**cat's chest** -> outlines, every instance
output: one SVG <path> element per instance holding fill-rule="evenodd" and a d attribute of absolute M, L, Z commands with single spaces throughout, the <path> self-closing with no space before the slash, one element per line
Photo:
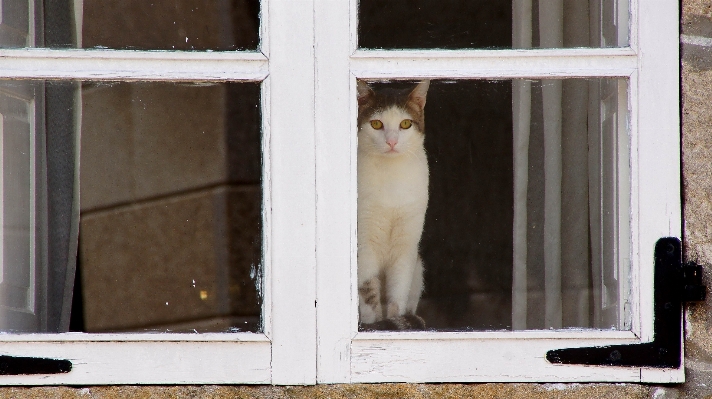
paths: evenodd
<path fill-rule="evenodd" d="M 409 204 L 427 204 L 428 190 L 428 169 L 427 162 L 424 157 L 420 159 L 406 160 L 402 162 L 382 162 L 365 160 L 359 164 L 358 179 L 359 203 L 368 202 L 382 206 L 388 206 L 398 207 Z"/>

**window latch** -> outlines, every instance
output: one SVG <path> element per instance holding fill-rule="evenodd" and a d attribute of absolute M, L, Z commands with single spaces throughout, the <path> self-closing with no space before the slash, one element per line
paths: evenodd
<path fill-rule="evenodd" d="M 682 334 L 683 302 L 702 301 L 706 298 L 706 287 L 702 283 L 702 266 L 692 262 L 682 263 L 681 241 L 675 237 L 662 238 L 656 243 L 654 255 L 655 260 L 654 271 L 654 340 L 649 343 L 560 349 L 548 351 L 546 357 L 550 363 L 586 365 L 602 365 L 635 367 L 680 368 L 682 354 Z"/>
<path fill-rule="evenodd" d="M 48 374 L 57 374 L 70 372 L 72 368 L 72 364 L 69 360 L 28 357 L 20 357 L 0 355 L 0 375 L 25 375 Z"/>

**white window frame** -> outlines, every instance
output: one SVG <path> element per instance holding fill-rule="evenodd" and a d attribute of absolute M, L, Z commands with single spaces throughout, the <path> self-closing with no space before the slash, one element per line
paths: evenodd
<path fill-rule="evenodd" d="M 266 384 L 314 384 L 316 375 L 315 290 L 315 186 L 313 109 L 314 105 L 313 6 L 311 1 L 262 0 L 259 50 L 254 52 L 182 52 L 160 51 L 10 49 L 0 51 L 0 79 L 59 79 L 179 81 L 262 81 L 263 206 L 264 282 L 262 313 L 265 327 L 263 333 L 157 334 L 94 334 L 74 333 L 52 334 L 0 334 L 0 355 L 69 359 L 74 365 L 68 374 L 12 376 L 0 376 L 0 384 L 17 385 L 162 384 L 168 383 L 191 384 L 247 383 Z"/>
<path fill-rule="evenodd" d="M 357 0 L 343 1 L 317 0 L 315 9 L 316 87 L 317 267 L 317 382 L 322 383 L 380 382 L 579 382 L 595 381 L 672 383 L 684 381 L 684 366 L 674 369 L 598 366 L 553 365 L 544 358 L 548 350 L 575 347 L 650 342 L 653 338 L 653 250 L 658 238 L 681 235 L 679 103 L 678 4 L 662 0 L 630 0 L 630 46 L 622 48 L 585 49 L 376 51 L 357 49 Z M 356 79 L 382 79 L 571 78 L 576 77 L 619 77 L 628 79 L 628 107 L 630 139 L 630 262 L 632 331 L 565 330 L 555 331 L 476 332 L 358 332 L 358 302 L 356 284 L 356 116 L 357 110 Z"/>
<path fill-rule="evenodd" d="M 684 369 L 662 369 L 550 365 L 544 358 L 546 350 L 578 346 L 649 342 L 653 333 L 653 245 L 659 237 L 681 235 L 679 132 L 678 4 L 662 0 L 631 0 L 631 46 L 619 49 L 366 51 L 356 49 L 356 0 L 262 0 L 260 52 L 190 52 L 32 49 L 0 50 L 0 78 L 192 81 L 262 81 L 264 184 L 264 332 L 259 334 L 0 334 L 0 354 L 70 359 L 74 369 L 66 375 L 0 376 L 0 384 L 32 385 L 256 383 L 295 384 L 404 381 L 412 382 L 557 381 L 684 382 Z M 631 152 L 631 227 L 632 331 L 570 331 L 357 333 L 356 250 L 356 78 L 486 78 L 600 77 L 604 76 L 628 78 Z"/>

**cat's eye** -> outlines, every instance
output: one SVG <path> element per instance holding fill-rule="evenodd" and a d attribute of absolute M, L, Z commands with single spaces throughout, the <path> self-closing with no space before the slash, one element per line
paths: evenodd
<path fill-rule="evenodd" d="M 378 120 L 371 120 L 370 123 L 372 128 L 373 128 L 377 130 L 383 129 L 383 125 L 382 121 Z M 402 121 L 401 124 L 402 126 Z"/>
<path fill-rule="evenodd" d="M 627 219 L 616 220 L 618 212 L 627 213 L 627 166 L 626 79 L 592 78 L 588 79 L 469 80 L 441 81 L 434 79 L 428 84 L 428 102 L 423 115 L 429 122 L 423 125 L 426 141 L 408 141 L 408 137 L 397 137 L 398 148 L 408 148 L 400 159 L 392 145 L 375 148 L 394 162 L 421 159 L 428 176 L 416 181 L 412 169 L 400 176 L 391 170 L 387 184 L 427 184 L 429 190 L 421 192 L 420 202 L 428 204 L 422 234 L 412 237 L 423 261 L 424 287 L 416 308 L 424 322 L 411 321 L 413 327 L 437 330 L 545 329 L 568 327 L 625 330 L 630 322 L 625 309 L 628 292 L 629 265 L 607 250 L 629 240 Z M 401 93 L 405 97 L 414 92 L 417 82 L 371 82 L 374 93 Z M 387 213 L 359 220 L 359 230 L 380 232 Z M 561 275 L 557 289 L 547 288 L 546 273 Z M 410 129 L 416 122 L 404 115 L 398 125 L 400 129 Z M 560 169 L 552 171 L 546 162 L 554 157 Z M 370 210 L 368 200 L 359 198 L 357 207 Z M 546 317 L 559 303 L 562 310 L 554 316 Z M 381 121 L 371 120 L 373 128 L 383 127 Z M 365 320 L 366 329 L 380 327 Z M 554 130 L 552 120 L 564 121 Z M 519 108 L 512 108 L 513 99 L 518 99 Z M 460 304 L 457 310 L 451 306 L 454 300 Z M 555 231 L 555 238 L 547 238 L 550 231 Z M 377 173 L 363 168 L 359 173 Z M 557 137 L 559 141 L 550 143 L 549 137 Z M 403 205 L 415 197 L 403 198 Z"/>

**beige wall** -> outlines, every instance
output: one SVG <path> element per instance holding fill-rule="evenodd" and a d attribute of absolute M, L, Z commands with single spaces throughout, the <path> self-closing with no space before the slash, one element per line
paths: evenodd
<path fill-rule="evenodd" d="M 260 232 L 261 212 L 259 116 L 252 112 L 259 100 L 257 84 L 203 85 L 127 82 L 108 84 L 84 84 L 82 92 L 81 216 L 79 255 L 85 332 L 142 330 L 147 329 L 181 331 L 226 331 L 231 327 L 255 331 L 259 320 L 259 305 L 251 270 L 259 267 L 261 247 Z"/>

